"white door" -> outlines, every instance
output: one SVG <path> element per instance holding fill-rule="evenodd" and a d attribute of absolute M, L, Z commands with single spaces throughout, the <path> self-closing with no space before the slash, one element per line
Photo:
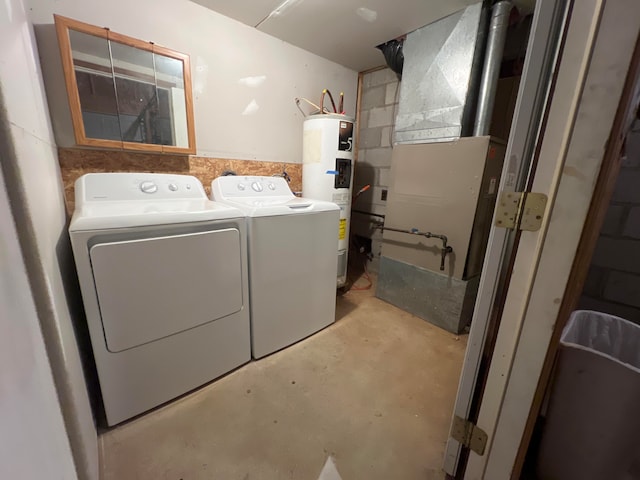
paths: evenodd
<path fill-rule="evenodd" d="M 584 222 L 640 26 L 640 2 L 628 0 L 581 0 L 573 2 L 567 26 L 556 79 L 534 169 L 530 173 L 524 189 L 546 194 L 550 198 L 540 231 L 517 234 L 517 251 L 512 258 L 509 277 L 499 309 L 500 322 L 476 423 L 489 437 L 483 456 L 470 451 L 464 479 L 506 479 L 511 477 L 522 436 Z M 488 251 L 454 414 L 467 419 L 474 392 L 489 319 L 499 290 L 501 265 L 509 252 L 508 233 L 493 228 Z M 526 67 L 532 67 L 537 39 L 543 39 L 542 22 L 554 2 L 540 1 L 537 6 Z M 456 474 L 461 448 L 452 439 L 447 446 L 444 467 L 448 474 Z M 521 134 L 520 123 L 515 123 L 507 153 L 507 170 L 503 176 L 501 189 L 508 189 L 510 162 Z M 533 94 L 525 85 L 530 71 L 525 71 L 521 98 Z M 513 121 L 521 122 L 523 99 Z"/>
<path fill-rule="evenodd" d="M 541 124 L 549 101 L 552 78 L 556 69 L 559 50 L 568 8 L 569 1 L 539 0 L 535 9 L 525 62 L 504 163 L 499 192 L 526 191 L 530 172 L 534 167 L 532 163 L 539 140 Z M 519 238 L 518 232 L 492 227 L 484 263 L 457 397 L 453 415 L 463 419 L 469 418 L 477 383 L 482 374 L 481 367 L 487 341 L 495 324 L 490 321 L 500 314 L 498 302 L 503 298 L 510 271 L 511 259 L 515 253 Z M 443 468 L 449 475 L 455 475 L 461 459 L 462 445 L 450 437 L 446 448 Z"/>

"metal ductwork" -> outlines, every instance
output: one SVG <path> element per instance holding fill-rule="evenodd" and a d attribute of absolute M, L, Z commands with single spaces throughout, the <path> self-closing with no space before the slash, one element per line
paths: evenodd
<path fill-rule="evenodd" d="M 484 136 L 489 134 L 497 87 L 500 70 L 509 23 L 509 19 L 513 4 L 509 1 L 501 1 L 493 5 L 481 80 L 473 136 Z"/>
<path fill-rule="evenodd" d="M 482 3 L 478 3 L 408 34 L 403 46 L 404 62 L 395 129 L 395 143 L 416 143 L 450 141 L 470 132 L 470 128 L 463 129 L 464 121 L 472 117 L 477 90 L 477 82 L 484 48 L 480 45 L 484 38 L 481 26 L 483 14 Z"/>

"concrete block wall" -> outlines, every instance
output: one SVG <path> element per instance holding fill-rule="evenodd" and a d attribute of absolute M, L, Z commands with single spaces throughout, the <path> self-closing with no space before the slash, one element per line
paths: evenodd
<path fill-rule="evenodd" d="M 627 138 L 626 153 L 611 203 L 595 250 L 579 307 L 616 315 L 640 324 L 640 121 L 636 123 Z"/>
<path fill-rule="evenodd" d="M 384 215 L 387 203 L 383 199 L 389 184 L 392 149 L 392 138 L 397 108 L 399 83 L 397 75 L 387 67 L 364 75 L 360 112 L 358 156 L 354 177 L 354 192 L 368 184 L 372 187 L 356 199 L 352 209 Z M 372 239 L 372 251 L 374 258 L 367 266 L 372 271 L 377 271 L 381 247 L 382 233 L 374 228 L 374 222 L 382 219 L 352 213 L 351 233 Z M 356 255 L 351 255 L 354 260 Z"/>

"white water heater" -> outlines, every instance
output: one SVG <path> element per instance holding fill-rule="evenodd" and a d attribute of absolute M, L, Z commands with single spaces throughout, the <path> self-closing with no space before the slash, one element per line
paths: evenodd
<path fill-rule="evenodd" d="M 340 208 L 340 218 L 336 230 L 338 246 L 338 263 L 337 286 L 341 287 L 346 284 L 347 276 L 347 265 L 349 242 L 349 228 L 353 181 L 353 146 L 354 122 L 353 118 L 338 114 L 316 114 L 307 117 L 304 122 L 303 135 L 303 181 L 302 192 L 304 197 L 336 203 Z"/>

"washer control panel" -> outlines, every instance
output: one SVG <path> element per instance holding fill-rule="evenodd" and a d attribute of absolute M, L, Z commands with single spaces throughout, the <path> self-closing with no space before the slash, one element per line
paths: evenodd
<path fill-rule="evenodd" d="M 235 176 L 231 175 L 216 178 L 211 185 L 214 192 L 214 196 L 220 196 L 221 199 L 256 197 L 283 197 L 294 196 L 286 180 L 281 177 L 255 176 Z"/>
<path fill-rule="evenodd" d="M 98 174 L 88 174 L 80 177 L 76 183 L 76 198 L 80 198 L 84 201 L 118 201 L 155 200 L 172 199 L 176 200 L 199 199 L 208 199 L 201 183 L 196 177 L 185 175 L 134 173 L 100 173 Z"/>

